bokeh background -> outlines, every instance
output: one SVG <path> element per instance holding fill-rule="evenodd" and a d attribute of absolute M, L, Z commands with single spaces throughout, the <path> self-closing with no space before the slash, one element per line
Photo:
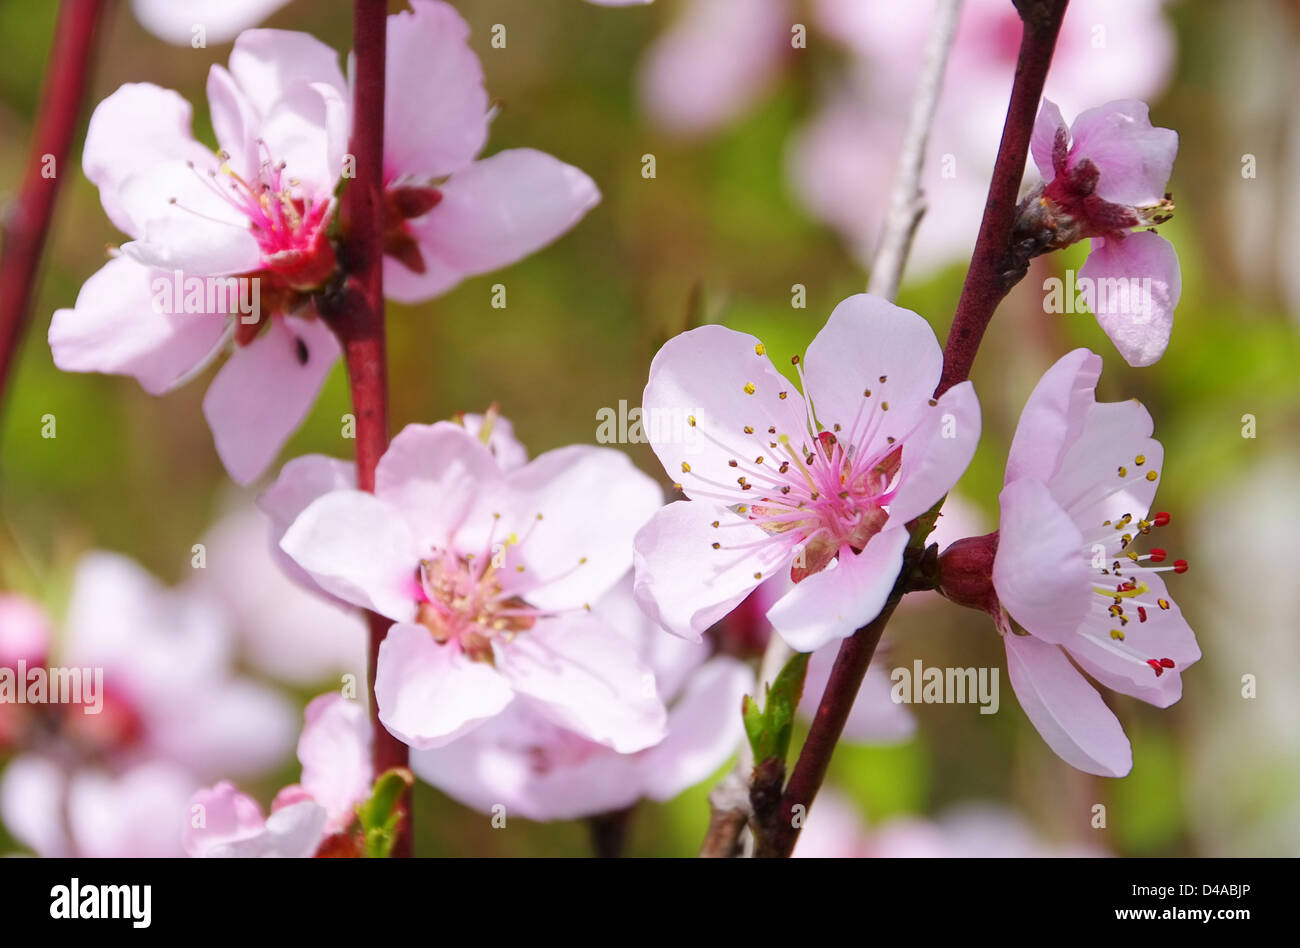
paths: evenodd
<path fill-rule="evenodd" d="M 1146 4 L 1159 28 L 1123 38 L 1135 52 L 1096 61 L 1097 101 L 1085 77 L 1069 91 L 1083 107 L 1126 94 L 1150 98 L 1154 123 L 1177 129 L 1182 141 L 1171 185 L 1178 214 L 1162 231 L 1177 245 L 1184 285 L 1170 350 L 1153 368 L 1128 369 L 1090 317 L 1043 314 L 1041 280 L 1082 263 L 1083 247 L 1040 261 L 998 312 L 973 373 L 984 411 L 984 440 L 958 492 L 975 524 L 992 530 L 1007 445 L 1025 398 L 1043 370 L 1068 349 L 1085 344 L 1105 357 L 1100 398 L 1138 397 L 1150 408 L 1167 455 L 1158 506 L 1174 515 L 1164 545 L 1193 564 L 1172 586 L 1205 654 L 1184 676 L 1184 699 L 1164 712 L 1123 696 L 1107 697 L 1133 739 L 1135 768 L 1125 780 L 1097 779 L 1067 767 L 1042 743 L 1013 699 L 998 638 L 985 617 L 931 601 L 902 610 L 887 632 L 884 663 L 1002 667 L 1001 711 L 985 717 L 972 705 L 916 705 L 916 736 L 892 746 L 842 745 L 831 769 L 835 811 L 863 841 L 900 826 L 926 827 L 942 840 L 956 812 L 989 805 L 1044 848 L 1126 855 L 1300 855 L 1300 583 L 1296 583 L 1300 526 L 1300 274 L 1294 240 L 1300 224 L 1300 5 L 1290 0 L 1190 0 Z M 783 48 L 757 65 L 737 31 L 711 26 L 713 43 L 697 47 L 723 64 L 684 83 L 702 98 L 736 87 L 708 121 L 682 128 L 647 104 L 647 61 L 698 3 L 666 1 L 615 11 L 572 0 L 478 0 L 458 3 L 500 108 L 487 149 L 536 146 L 586 170 L 602 188 L 603 202 L 557 244 L 502 272 L 469 280 L 428 306 L 388 306 L 393 428 L 498 404 L 532 453 L 596 438 L 598 410 L 639 401 L 650 359 L 666 337 L 698 322 L 719 322 L 760 335 L 774 355 L 801 353 L 839 299 L 865 288 L 867 252 L 819 217 L 798 170 L 800 147 L 829 103 L 868 86 L 911 88 L 917 57 L 872 63 L 831 27 L 821 3 L 782 4 L 780 35 L 806 24 L 806 49 Z M 149 397 L 130 379 L 58 372 L 44 337 L 50 320 L 120 240 L 79 168 L 68 168 L 36 299 L 35 315 L 0 412 L 0 584 L 33 597 L 60 618 L 78 559 L 93 548 L 124 552 L 169 585 L 192 581 L 191 551 L 230 510 L 249 507 L 256 492 L 236 492 L 218 463 L 199 405 L 209 375 L 164 398 Z M 8 200 L 21 178 L 57 6 L 45 0 L 12 0 L 0 6 L 0 198 Z M 225 61 L 230 46 L 172 47 L 145 33 L 120 2 L 109 18 L 92 86 L 91 105 L 125 82 L 147 80 L 178 90 L 195 105 L 196 133 L 212 142 L 203 90 L 209 64 Z M 511 820 L 506 830 L 420 785 L 417 852 L 430 855 L 583 855 L 590 851 L 586 825 Z M 634 814 L 628 852 L 640 855 L 693 855 L 707 823 L 706 783 L 667 804 L 643 803 Z M 907 275 L 899 302 L 925 315 L 943 339 L 966 265 L 939 252 Z M 339 423 L 349 404 L 341 365 L 280 460 L 311 452 L 350 456 Z M 267 25 L 309 31 L 341 50 L 350 44 L 350 5 L 338 0 L 294 0 Z M 300 705 L 338 680 L 290 681 L 267 666 L 245 632 L 236 640 L 239 667 Z M 889 134 L 864 135 L 858 173 L 880 194 L 896 158 Z M 969 246 L 974 223 L 934 190 L 925 227 Z M 263 801 L 298 775 L 290 748 L 281 766 L 243 784 Z M 959 151 L 956 179 L 982 192 L 988 174 Z M 842 218 L 877 214 L 846 187 Z M 648 473 L 663 475 L 645 445 L 624 446 Z M 28 851 L 0 826 L 0 853 Z M 492 284 L 507 286 L 507 307 L 491 307 Z M 1094 803 L 1107 806 L 1107 828 L 1092 828 Z M 44 415 L 57 417 L 57 438 L 40 437 Z M 506 48 L 491 47 L 493 24 L 506 25 Z M 1257 698 L 1242 697 L 1242 675 L 1256 676 Z M 991 156 L 1000 126 L 994 121 L 981 147 Z M 834 193 L 838 179 L 828 170 L 813 183 Z M 794 285 L 806 287 L 806 308 L 791 306 Z M 655 177 L 643 177 L 643 156 L 654 155 Z"/>

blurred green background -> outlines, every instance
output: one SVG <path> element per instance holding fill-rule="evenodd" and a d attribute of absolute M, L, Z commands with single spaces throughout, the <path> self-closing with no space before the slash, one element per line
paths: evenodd
<path fill-rule="evenodd" d="M 1300 584 L 1295 581 L 1300 473 L 1297 301 L 1287 302 L 1285 275 L 1298 264 L 1285 210 L 1300 200 L 1299 17 L 1294 2 L 1205 0 L 1170 7 L 1179 45 L 1175 78 L 1152 114 L 1182 135 L 1172 183 L 1179 213 L 1164 232 L 1179 249 L 1184 283 L 1172 344 L 1156 367 L 1129 370 L 1090 317 L 1044 317 L 1036 282 L 1083 259 L 1082 249 L 1044 260 L 999 310 L 973 373 L 984 411 L 984 440 L 959 491 L 994 523 L 1006 448 L 1025 398 L 1042 371 L 1072 346 L 1087 345 L 1104 356 L 1101 399 L 1140 398 L 1152 412 L 1167 461 L 1158 507 L 1175 514 L 1166 545 L 1192 561 L 1192 572 L 1171 584 L 1202 645 L 1205 657 L 1184 675 L 1184 700 L 1164 712 L 1119 695 L 1112 702 L 1135 746 L 1133 775 L 1109 781 L 1079 773 L 1057 759 L 1031 728 L 1002 677 L 1002 712 L 982 717 L 971 705 L 917 705 L 918 736 L 895 748 L 840 747 L 830 780 L 859 806 L 868 825 L 902 814 L 931 815 L 972 799 L 999 802 L 1022 814 L 1049 842 L 1093 845 L 1119 855 L 1300 855 Z M 426 306 L 389 306 L 392 425 L 430 421 L 497 402 L 531 452 L 594 439 L 598 409 L 639 401 L 650 359 L 663 340 L 695 320 L 716 321 L 762 336 L 774 356 L 802 351 L 838 300 L 865 287 L 865 275 L 835 235 L 801 210 L 786 184 L 785 143 L 816 97 L 816 71 L 833 67 L 839 53 L 823 42 L 787 72 L 762 105 L 705 142 L 678 142 L 649 126 L 638 109 L 631 66 L 676 13 L 671 2 L 613 12 L 573 0 L 477 0 L 456 5 L 470 21 L 490 93 L 502 103 L 487 149 L 536 146 L 586 170 L 602 188 L 604 201 L 559 243 L 500 273 L 472 279 Z M 120 240 L 79 168 L 68 173 L 48 247 L 32 327 L 7 390 L 0 439 L 0 579 L 59 610 L 76 556 L 92 547 L 125 551 L 169 583 L 186 573 L 191 546 L 228 502 L 232 487 L 217 460 L 199 408 L 209 375 L 164 398 L 147 397 L 131 379 L 58 372 L 44 337 L 50 319 Z M 0 6 L 0 190 L 7 199 L 20 179 L 57 6 L 44 0 L 12 0 Z M 224 62 L 229 47 L 172 48 L 151 37 L 117 3 L 94 75 L 92 105 L 124 82 L 146 80 L 177 89 L 195 105 L 197 135 L 210 142 L 203 85 L 211 62 Z M 512 822 L 507 832 L 423 786 L 417 791 L 420 854 L 581 855 L 590 852 L 585 825 Z M 983 616 L 929 606 L 900 615 L 886 635 L 892 664 L 1003 666 L 1001 645 Z M 629 853 L 690 856 L 707 822 L 706 784 L 665 805 L 642 804 L 633 820 Z M 280 460 L 310 452 L 350 456 L 339 423 L 349 404 L 341 365 Z M 268 25 L 307 30 L 341 50 L 351 43 L 348 3 L 295 0 Z M 965 270 L 958 264 L 922 283 L 907 282 L 898 302 L 925 315 L 943 339 Z M 254 790 L 263 802 L 298 769 L 290 762 Z M 643 470 L 663 475 L 646 446 L 629 446 Z M 491 25 L 508 23 L 508 49 L 490 48 Z M 1108 829 L 1090 828 L 1091 806 L 1108 804 Z M 1241 155 L 1258 155 L 1258 178 L 1241 178 Z M 507 285 L 508 307 L 491 308 L 490 286 Z M 58 438 L 40 438 L 41 416 L 57 416 Z M 1243 674 L 1258 676 L 1259 698 L 1241 697 Z M 807 309 L 790 308 L 795 283 L 807 286 Z M 657 178 L 641 177 L 641 156 L 657 158 Z M 1257 438 L 1241 435 L 1246 413 L 1256 418 Z"/>

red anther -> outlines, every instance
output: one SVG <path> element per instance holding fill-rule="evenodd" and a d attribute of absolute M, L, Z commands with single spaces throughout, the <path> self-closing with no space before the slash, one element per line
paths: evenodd
<path fill-rule="evenodd" d="M 1186 572 L 1188 568 L 1188 564 L 1186 560 L 1181 560 L 1181 559 L 1174 562 L 1174 571 L 1177 573 L 1182 573 Z"/>
<path fill-rule="evenodd" d="M 1171 659 L 1167 657 L 1164 657 L 1159 660 L 1160 665 L 1165 668 L 1175 668 L 1175 662 Z"/>
<path fill-rule="evenodd" d="M 1116 587 L 1118 592 L 1130 592 L 1136 590 L 1136 584 L 1130 580 Z"/>
<path fill-rule="evenodd" d="M 1169 523 L 1171 518 L 1167 512 L 1158 512 L 1153 519 L 1153 523 L 1157 526 L 1163 527 Z"/>
<path fill-rule="evenodd" d="M 1146 663 L 1152 667 L 1157 678 L 1163 674 L 1164 669 L 1161 662 L 1155 659 L 1148 659 Z"/>
<path fill-rule="evenodd" d="M 1144 622 L 1147 621 L 1147 616 L 1145 607 L 1139 606 L 1138 605 L 1137 610 L 1140 622 Z"/>
<path fill-rule="evenodd" d="M 1167 556 L 1166 550 L 1158 548 L 1153 548 L 1149 553 L 1150 559 L 1154 562 L 1163 562 Z"/>

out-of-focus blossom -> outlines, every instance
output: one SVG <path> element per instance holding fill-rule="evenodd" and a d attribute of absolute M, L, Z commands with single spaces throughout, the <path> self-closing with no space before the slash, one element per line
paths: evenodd
<path fill-rule="evenodd" d="M 625 808 L 643 798 L 664 801 L 709 777 L 730 758 L 744 737 L 739 709 L 743 695 L 753 687 L 753 673 L 743 662 L 723 656 L 709 657 L 709 647 L 670 636 L 643 615 L 632 599 L 630 576 L 595 607 L 613 633 L 628 641 L 654 674 L 657 694 L 669 708 L 666 736 L 657 745 L 626 755 L 554 724 L 518 703 L 484 726 L 445 747 L 413 753 L 411 765 L 415 773 L 462 803 L 484 812 L 501 803 L 509 813 L 533 820 L 573 819 Z"/>
<path fill-rule="evenodd" d="M 792 648 L 808 652 L 848 635 L 878 614 L 901 567 L 908 523 L 945 494 L 965 470 L 980 435 L 979 406 L 968 381 L 933 399 L 943 358 L 932 330 L 923 318 L 877 297 L 859 294 L 840 303 L 808 349 L 802 393 L 773 367 L 758 339 L 713 324 L 670 339 L 655 358 L 642 402 L 648 418 L 684 420 L 684 425 L 652 424 L 646 433 L 660 461 L 690 499 L 663 507 L 636 537 L 636 596 L 644 610 L 671 632 L 693 639 L 734 608 L 764 579 L 787 570 L 796 586 L 767 612 L 767 618 Z M 698 432 L 690 451 L 672 432 L 675 428 Z"/>
<path fill-rule="evenodd" d="M 63 634 L 49 661 L 64 669 L 89 669 L 84 687 L 102 679 L 102 687 L 95 696 L 83 689 L 81 703 L 14 705 L 19 712 L 9 727 L 19 751 L 0 777 L 0 814 L 13 836 L 43 855 L 178 855 L 184 802 L 200 781 L 225 773 L 252 776 L 274 765 L 292 744 L 292 711 L 277 693 L 231 673 L 231 634 L 219 605 L 192 588 L 168 590 L 128 558 L 108 553 L 91 553 L 78 566 Z"/>
<path fill-rule="evenodd" d="M 1104 686 L 1166 708 L 1181 697 L 1181 671 L 1201 657 L 1194 635 L 1158 574 L 1164 571 L 1184 572 L 1185 560 L 1162 566 L 1168 554 L 1158 547 L 1139 554 L 1137 541 L 1170 520 L 1166 512 L 1148 516 L 1161 471 L 1163 446 L 1152 438 L 1152 419 L 1140 402 L 1099 403 L 1094 399 L 1102 359 L 1084 348 L 1061 358 L 1039 381 L 1023 412 L 1009 453 L 998 534 L 953 545 L 941 558 L 940 577 L 944 592 L 962 603 L 991 610 L 1004 637 L 1010 682 L 1032 723 L 1058 756 L 1079 769 L 1104 776 L 1125 776 L 1132 767 L 1131 747 L 1118 720 L 1073 662 Z M 986 563 L 991 552 L 992 600 L 970 562 Z M 1011 630 L 1003 609 L 1029 633 L 1021 635 Z"/>
<path fill-rule="evenodd" d="M 828 93 L 824 108 L 791 143 L 788 164 L 793 190 L 813 213 L 839 231 L 864 265 L 870 262 L 886 213 L 902 138 L 934 10 L 933 0 L 863 3 L 858 0 L 819 0 L 815 8 L 818 26 L 854 51 L 857 61 L 847 78 Z M 921 184 L 929 210 L 917 229 L 909 261 L 911 273 L 922 276 L 947 263 L 969 256 L 978 228 L 1013 79 L 1021 26 L 1015 6 L 1003 0 L 966 0 L 962 9 L 931 134 Z M 1072 115 L 1100 100 L 1156 97 L 1169 78 L 1174 54 L 1173 31 L 1163 15 L 1164 0 L 1073 0 L 1064 20 L 1044 93 Z"/>
<path fill-rule="evenodd" d="M 375 494 L 337 489 L 309 503 L 285 534 L 281 546 L 326 592 L 395 620 L 379 652 L 375 691 L 380 719 L 391 732 L 416 749 L 444 745 L 502 712 L 517 699 L 555 723 L 623 752 L 637 751 L 662 739 L 665 715 L 650 672 L 627 643 L 588 610 L 631 566 L 631 539 L 662 501 L 658 487 L 616 451 L 577 445 L 551 451 L 512 471 L 503 471 L 489 448 L 459 425 L 442 421 L 432 426 L 409 425 L 395 438 L 377 466 Z"/>
<path fill-rule="evenodd" d="M 1083 112 L 1067 127 L 1056 104 L 1044 99 L 1033 133 L 1030 150 L 1044 180 L 1043 188 L 1030 193 L 1022 203 L 1013 238 L 1033 245 L 1033 253 L 1064 247 L 1084 238 L 1092 238 L 1092 250 L 1078 277 L 1098 322 L 1130 365 L 1147 366 L 1158 360 L 1169 343 L 1175 309 L 1181 292 L 1181 275 L 1176 253 L 1171 243 L 1148 229 L 1136 234 L 1132 228 L 1147 227 L 1167 221 L 1173 205 L 1165 191 L 1177 150 L 1178 136 L 1173 130 L 1151 126 L 1146 104 L 1135 100 L 1117 101 Z"/>
<path fill-rule="evenodd" d="M 301 783 L 283 788 L 273 802 L 271 815 L 265 818 L 258 803 L 226 780 L 195 793 L 190 803 L 189 821 L 182 840 L 186 853 L 196 857 L 312 857 L 334 838 L 350 844 L 349 828 L 356 822 L 356 806 L 368 798 L 374 774 L 370 759 L 370 725 L 365 705 L 332 692 L 312 699 L 305 712 L 305 724 L 297 747 L 302 770 Z"/>
<path fill-rule="evenodd" d="M 1040 838 L 1023 818 L 1004 807 L 980 803 L 962 804 L 947 811 L 936 820 L 899 816 L 869 830 L 855 805 L 832 788 L 822 789 L 803 826 L 793 856 L 807 858 L 1032 858 L 1105 856 L 1104 851 L 1089 845 L 1056 846 Z"/>
<path fill-rule="evenodd" d="M 327 599 L 311 585 L 311 592 L 287 577 L 281 563 L 292 563 L 278 548 L 279 535 L 273 535 L 271 519 L 256 509 L 234 510 L 221 519 L 205 538 L 205 569 L 195 571 L 194 584 L 212 597 L 221 597 L 238 636 L 240 652 L 254 667 L 281 681 L 299 685 L 317 684 L 342 673 L 364 683 L 366 666 L 366 633 L 364 620 L 355 608 Z"/>
<path fill-rule="evenodd" d="M 790 21 L 787 0 L 688 0 L 680 19 L 652 45 L 640 67 L 639 83 L 642 102 L 651 119 L 663 128 L 683 136 L 707 132 L 735 118 L 764 95 L 790 46 Z"/>
<path fill-rule="evenodd" d="M 166 42 L 176 45 L 192 46 L 200 35 L 205 44 L 221 44 L 229 41 L 245 30 L 255 26 L 285 5 L 289 0 L 153 0 L 132 0 L 131 6 L 136 18 L 144 28 Z"/>

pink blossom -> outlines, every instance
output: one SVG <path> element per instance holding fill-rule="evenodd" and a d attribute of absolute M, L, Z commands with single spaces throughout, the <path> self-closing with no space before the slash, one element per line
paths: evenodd
<path fill-rule="evenodd" d="M 804 858 L 1007 858 L 1098 857 L 1106 854 L 1092 845 L 1057 845 L 1041 838 L 1019 814 L 996 805 L 975 802 L 959 804 L 932 820 L 914 816 L 896 816 L 873 828 L 867 827 L 854 803 L 833 788 L 824 788 L 818 795 L 815 807 L 810 810 L 793 855 Z"/>
<path fill-rule="evenodd" d="M 756 338 L 712 324 L 670 339 L 653 361 L 643 401 L 646 416 L 664 422 L 647 426 L 651 446 L 689 499 L 662 508 L 636 538 L 636 596 L 645 611 L 671 632 L 693 639 L 736 606 L 764 579 L 786 570 L 797 585 L 767 612 L 768 620 L 794 649 L 810 651 L 848 635 L 879 613 L 901 566 L 908 521 L 923 513 L 951 488 L 971 459 L 980 429 L 978 402 L 969 383 L 957 385 L 936 402 L 931 396 L 940 376 L 942 355 L 932 330 L 922 317 L 875 297 L 859 294 L 840 303 L 808 349 L 802 394 L 767 358 L 765 346 Z M 689 444 L 679 443 L 670 433 L 677 428 L 694 433 Z"/>
<path fill-rule="evenodd" d="M 653 121 L 680 136 L 699 135 L 735 118 L 762 96 L 789 49 L 791 23 L 786 0 L 689 0 L 680 18 L 649 49 L 640 67 L 639 84 L 642 103 Z"/>
<path fill-rule="evenodd" d="M 132 375 L 153 395 L 183 384 L 234 340 L 234 349 L 205 396 L 204 411 L 223 463 L 236 481 L 246 483 L 259 475 L 306 414 L 340 350 L 335 338 L 315 314 L 310 295 L 329 279 L 337 264 L 327 232 L 336 212 L 334 192 L 342 170 L 348 130 L 348 90 L 334 51 L 305 34 L 259 29 L 242 34 L 231 52 L 229 70 L 214 64 L 208 78 L 208 99 L 220 150 L 216 155 L 192 138 L 190 105 L 176 93 L 150 84 L 126 84 L 96 107 L 87 134 L 82 164 L 112 221 L 133 239 L 81 288 L 76 307 L 56 312 L 48 334 L 56 365 L 67 371 L 97 371 Z M 216 298 L 214 287 L 243 287 L 248 303 L 255 285 L 259 302 L 245 315 L 231 297 Z M 198 298 L 185 302 L 186 279 L 233 276 L 247 282 L 200 280 Z"/>
<path fill-rule="evenodd" d="M 131 6 L 136 18 L 145 29 L 167 42 L 175 45 L 192 46 L 196 36 L 196 27 L 202 27 L 204 42 L 211 44 L 221 44 L 229 41 L 245 30 L 261 22 L 286 4 L 289 0 L 223 0 L 219 4 L 208 0 L 132 0 Z"/>
<path fill-rule="evenodd" d="M 0 779 L 0 814 L 13 836 L 42 855 L 178 855 L 184 803 L 200 781 L 226 772 L 252 777 L 278 762 L 292 740 L 292 713 L 279 694 L 231 672 L 231 633 L 219 604 L 192 588 L 166 589 L 127 557 L 106 553 L 91 553 L 79 562 L 57 655 L 62 668 L 102 669 L 102 693 L 79 704 L 26 705 L 6 726 L 18 751 Z M 97 713 L 83 706 L 100 703 Z M 163 814 L 177 814 L 172 823 Z"/>
<path fill-rule="evenodd" d="M 484 812 L 501 803 L 509 813 L 533 820 L 575 819 L 624 808 L 643 798 L 665 801 L 714 774 L 734 753 L 744 736 L 739 710 L 743 694 L 753 690 L 753 672 L 737 659 L 709 655 L 709 647 L 670 636 L 646 618 L 632 599 L 630 575 L 594 608 L 615 635 L 628 642 L 653 672 L 658 695 L 669 708 L 665 738 L 655 745 L 626 755 L 559 726 L 517 703 L 493 720 L 445 747 L 413 753 L 411 767 L 418 775 L 462 803 Z"/>
<path fill-rule="evenodd" d="M 833 86 L 822 109 L 790 143 L 788 171 L 793 189 L 811 212 L 841 233 L 863 265 L 870 263 L 886 212 L 897 159 L 934 6 L 933 2 L 863 3 L 858 0 L 819 0 L 815 7 L 817 26 L 855 51 L 856 63 L 839 86 Z M 929 210 L 919 225 L 909 260 L 910 272 L 922 277 L 953 261 L 968 257 L 976 235 L 1014 74 L 1020 27 L 1016 8 L 1003 0 L 966 0 L 962 10 L 923 170 L 922 187 Z M 1065 18 L 1046 85 L 1046 94 L 1073 114 L 1094 102 L 1125 97 L 1154 98 L 1169 79 L 1174 52 L 1174 34 L 1163 14 L 1164 0 L 1074 0 Z"/>
<path fill-rule="evenodd" d="M 206 91 L 219 150 L 212 152 L 192 138 L 190 105 L 176 93 L 148 84 L 126 84 L 97 106 L 88 130 L 82 164 L 112 222 L 132 239 L 82 287 L 75 307 L 56 311 L 48 334 L 55 362 L 61 369 L 133 375 L 150 394 L 162 394 L 188 381 L 233 344 L 233 351 L 206 394 L 203 408 L 221 460 L 237 483 L 259 477 L 306 415 L 339 353 L 339 344 L 314 309 L 316 296 L 336 273 L 337 261 L 331 238 L 351 121 L 351 100 L 336 52 L 305 33 L 253 29 L 238 36 L 227 68 L 212 66 Z M 431 0 L 413 0 L 413 10 L 389 17 L 384 162 L 386 226 L 385 289 L 390 297 L 406 302 L 424 301 L 467 277 L 510 264 L 561 235 L 598 201 L 599 191 L 584 173 L 534 149 L 511 149 L 475 161 L 487 138 L 489 103 L 480 65 L 467 43 L 468 27 L 450 6 Z M 245 293 L 242 304 L 227 295 L 230 285 Z M 203 292 L 188 297 L 195 279 Z"/>
<path fill-rule="evenodd" d="M 375 686 L 379 718 L 393 734 L 417 749 L 444 745 L 500 713 L 517 698 L 554 723 L 625 753 L 645 748 L 662 738 L 665 712 L 656 695 L 651 671 L 638 660 L 633 649 L 589 609 L 630 566 L 632 536 L 660 504 L 659 489 L 616 451 L 576 445 L 548 452 L 519 468 L 503 472 L 493 452 L 460 425 L 444 422 L 409 426 L 396 437 L 377 466 L 375 494 L 336 489 L 307 504 L 285 534 L 281 546 L 326 592 L 395 621 L 381 649 Z"/>
<path fill-rule="evenodd" d="M 365 705 L 331 692 L 313 699 L 305 710 L 305 724 L 297 747 L 302 769 L 301 783 L 283 788 L 276 796 L 270 817 L 264 817 L 258 803 L 226 780 L 194 794 L 190 807 L 190 819 L 183 836 L 183 847 L 191 857 L 274 856 L 303 858 L 315 855 L 330 835 L 345 833 L 356 820 L 355 807 L 369 797 L 374 772 L 370 760 L 370 727 Z"/>
<path fill-rule="evenodd" d="M 1168 513 L 1149 514 L 1162 469 L 1163 449 L 1152 437 L 1152 419 L 1139 402 L 1097 403 L 1094 392 L 1101 368 L 1101 357 L 1080 348 L 1063 357 L 1045 374 L 1026 403 L 1008 460 L 992 579 L 1000 604 L 1029 634 L 1014 634 L 1001 619 L 1010 680 L 1025 712 L 1052 749 L 1068 763 L 1089 773 L 1123 777 L 1132 767 L 1131 747 L 1119 722 L 1078 669 L 1106 687 L 1164 708 L 1181 698 L 1181 672 L 1201 656 L 1193 632 L 1170 597 L 1159 572 L 1186 570 L 1184 560 L 1164 565 L 1168 555 L 1159 547 L 1139 554 L 1136 541 L 1168 522 Z"/>
<path fill-rule="evenodd" d="M 1056 104 L 1044 99 L 1030 142 L 1033 156 L 1045 183 L 1038 199 L 1027 199 L 1017 230 L 1033 239 L 1042 227 L 1049 247 L 1065 246 L 1085 237 L 1093 238 L 1092 252 L 1078 276 L 1095 288 L 1090 304 L 1101 326 L 1130 365 L 1147 366 L 1158 360 L 1167 346 L 1181 289 L 1181 276 L 1176 253 L 1170 243 L 1153 232 L 1132 233 L 1133 229 L 1164 222 L 1173 210 L 1165 190 L 1177 151 L 1178 133 L 1151 125 L 1146 104 L 1135 100 L 1117 101 L 1083 112 L 1067 127 Z M 1125 286 L 1124 293 L 1102 292 L 1108 286 Z"/>

